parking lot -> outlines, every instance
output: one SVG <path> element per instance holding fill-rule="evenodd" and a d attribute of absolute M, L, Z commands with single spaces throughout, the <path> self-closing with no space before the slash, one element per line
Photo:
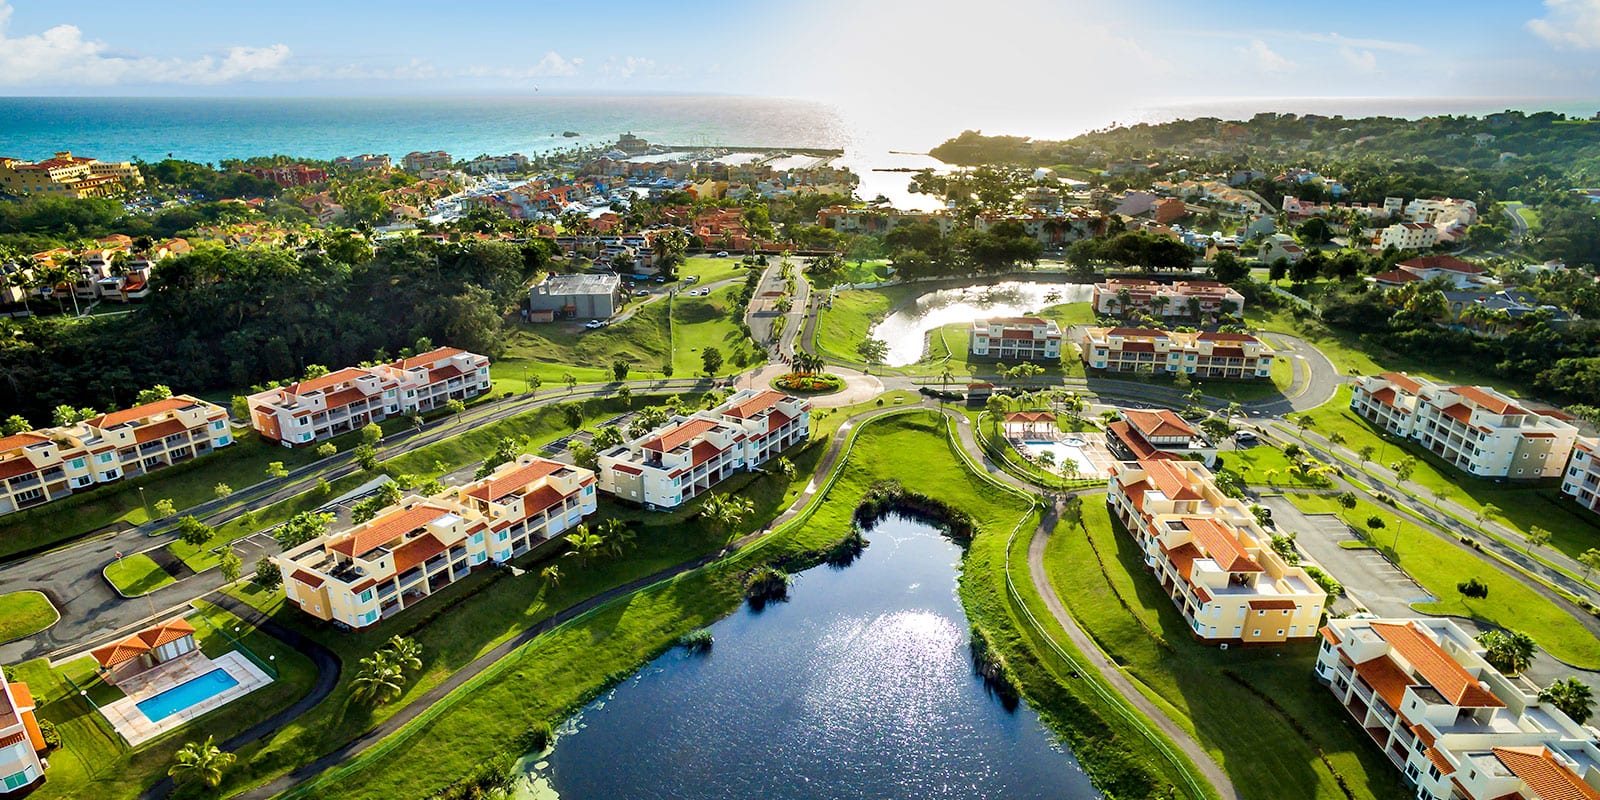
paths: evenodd
<path fill-rule="evenodd" d="M 1410 603 L 1431 601 L 1435 599 L 1407 575 L 1392 564 L 1375 549 L 1345 549 L 1340 542 L 1356 541 L 1357 537 L 1341 519 L 1332 514 L 1305 514 L 1282 496 L 1263 496 L 1260 503 L 1271 510 L 1279 533 L 1296 532 L 1298 546 L 1310 559 L 1344 585 L 1346 593 L 1334 606 L 1335 611 L 1350 612 L 1362 608 L 1380 616 L 1415 616 Z"/>

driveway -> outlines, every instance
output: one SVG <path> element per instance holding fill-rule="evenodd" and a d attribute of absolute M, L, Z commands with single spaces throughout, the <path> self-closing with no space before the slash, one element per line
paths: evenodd
<path fill-rule="evenodd" d="M 1345 595 L 1336 602 L 1334 607 L 1337 612 L 1354 612 L 1363 609 L 1383 617 L 1413 616 L 1412 603 L 1434 601 L 1434 597 L 1374 549 L 1345 549 L 1341 543 L 1358 539 L 1342 519 L 1330 514 L 1306 514 L 1282 496 L 1271 495 L 1260 498 L 1260 503 L 1271 510 L 1279 533 L 1295 532 L 1298 547 L 1314 562 L 1345 585 Z"/>

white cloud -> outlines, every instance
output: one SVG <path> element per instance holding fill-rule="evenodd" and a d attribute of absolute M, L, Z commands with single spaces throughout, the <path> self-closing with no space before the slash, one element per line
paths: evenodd
<path fill-rule="evenodd" d="M 537 63 L 529 67 L 514 67 L 472 66 L 459 70 L 456 75 L 472 78 L 499 78 L 517 80 L 545 77 L 571 77 L 579 74 L 579 68 L 585 61 L 581 58 L 568 58 L 550 50 Z M 445 72 L 442 77 L 452 77 L 451 73 Z M 429 77 L 441 77 L 439 72 Z"/>
<path fill-rule="evenodd" d="M 1288 72 L 1296 67 L 1294 63 L 1273 50 L 1262 39 L 1254 39 L 1246 46 L 1239 49 L 1240 53 L 1254 60 L 1259 68 L 1265 71 L 1276 73 Z"/>
<path fill-rule="evenodd" d="M 1536 35 L 1559 48 L 1575 48 L 1579 49 L 1600 48 L 1600 0 L 1544 0 L 1547 16 L 1529 20 L 1525 26 Z"/>
<path fill-rule="evenodd" d="M 1337 33 L 1320 34 L 1316 33 L 1291 34 L 1303 40 L 1355 49 L 1398 53 L 1412 55 L 1422 55 L 1428 52 L 1425 48 L 1413 43 L 1379 39 L 1347 37 Z"/>
<path fill-rule="evenodd" d="M 1377 60 L 1375 54 L 1370 50 L 1360 50 L 1349 47 L 1340 47 L 1339 54 L 1349 67 L 1359 72 L 1366 73 L 1372 73 L 1377 71 Z"/>
<path fill-rule="evenodd" d="M 602 69 L 605 74 L 625 80 L 638 75 L 645 77 L 658 77 L 658 65 L 653 59 L 631 56 L 619 61 L 615 58 L 608 59 Z"/>

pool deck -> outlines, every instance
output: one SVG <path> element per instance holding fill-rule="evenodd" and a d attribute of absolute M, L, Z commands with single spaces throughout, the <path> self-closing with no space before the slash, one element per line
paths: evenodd
<path fill-rule="evenodd" d="M 1074 458 L 1080 468 L 1077 478 L 1108 478 L 1116 460 L 1107 447 L 1104 433 L 1086 431 L 1073 433 L 1037 434 L 1031 432 L 1023 436 L 1008 436 L 1011 446 L 1018 452 L 1038 464 L 1035 448 L 1029 445 L 1029 441 L 1049 440 L 1052 444 L 1075 451 L 1079 457 Z M 1083 444 L 1069 444 L 1064 440 L 1081 439 Z M 1061 474 L 1061 469 L 1050 468 L 1053 473 Z"/>
<path fill-rule="evenodd" d="M 214 660 L 197 650 L 122 681 L 118 686 L 127 696 L 101 708 L 101 712 L 130 746 L 135 746 L 183 725 L 272 681 L 263 671 L 237 651 L 230 651 Z M 136 704 L 178 685 L 202 676 L 218 668 L 223 669 L 239 683 L 191 707 L 174 713 L 158 721 L 151 721 Z"/>

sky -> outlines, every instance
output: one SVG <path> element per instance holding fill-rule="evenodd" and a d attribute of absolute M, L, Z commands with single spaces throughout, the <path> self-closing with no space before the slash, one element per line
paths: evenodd
<path fill-rule="evenodd" d="M 543 2 L 307 0 L 0 0 L 0 95 L 410 95 L 529 93 L 702 93 L 802 97 L 908 115 L 1000 116 L 1059 105 L 1117 108 L 1189 98 L 1274 97 L 1600 97 L 1600 0 L 1343 0 L 1327 3 L 1244 0 L 1100 2 L 1080 0 L 808 0 L 802 4 L 720 0 L 630 0 Z"/>

